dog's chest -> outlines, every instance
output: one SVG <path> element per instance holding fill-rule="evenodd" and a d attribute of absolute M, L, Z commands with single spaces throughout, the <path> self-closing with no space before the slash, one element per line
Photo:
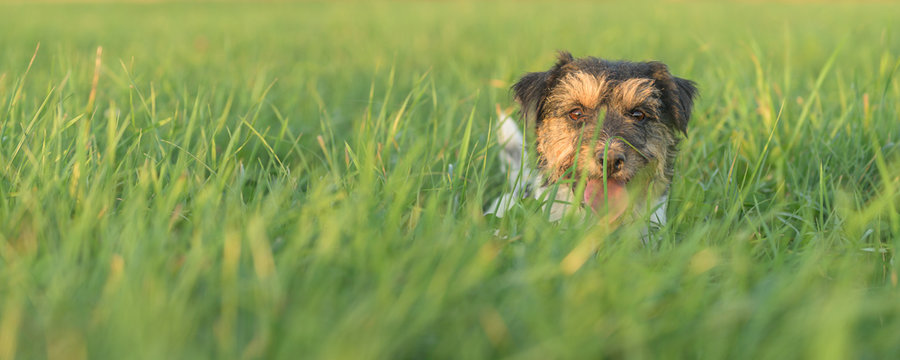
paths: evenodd
<path fill-rule="evenodd" d="M 547 186 L 545 187 L 539 187 L 532 195 L 537 199 L 541 199 L 545 201 L 544 209 L 549 211 L 549 221 L 559 221 L 569 211 L 573 211 L 578 217 L 586 217 L 590 211 L 582 205 L 581 207 L 581 202 L 570 188 L 566 187 L 557 187 Z M 637 204 L 631 208 L 630 216 L 630 220 L 639 219 L 643 218 L 647 211 L 652 211 L 649 217 L 649 225 L 658 227 L 666 224 L 666 206 L 668 198 L 667 195 L 662 195 L 647 205 Z"/>

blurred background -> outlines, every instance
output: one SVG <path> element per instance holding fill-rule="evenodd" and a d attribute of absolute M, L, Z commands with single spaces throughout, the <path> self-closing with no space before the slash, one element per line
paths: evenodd
<path fill-rule="evenodd" d="M 191 1 L 1 1 L 0 6 L 0 359 L 13 358 L 661 358 L 890 358 L 899 353 L 900 309 L 894 253 L 900 237 L 900 83 L 896 76 L 900 62 L 899 3 L 886 1 L 635 1 L 631 2 L 469 1 L 355 1 L 311 2 Z M 669 223 L 647 242 L 636 241 L 640 225 L 615 229 L 570 219 L 550 224 L 538 201 L 526 200 L 503 219 L 482 216 L 485 204 L 508 189 L 497 159 L 495 106 L 516 110 L 508 88 L 524 73 L 548 69 L 559 50 L 610 59 L 661 60 L 676 75 L 696 81 L 700 91 L 669 195 Z"/>

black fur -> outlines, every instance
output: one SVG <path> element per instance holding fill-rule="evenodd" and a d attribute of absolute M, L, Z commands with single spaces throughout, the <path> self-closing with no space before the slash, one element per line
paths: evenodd
<path fill-rule="evenodd" d="M 609 61 L 593 57 L 574 59 L 569 52 L 560 51 L 557 62 L 549 71 L 527 73 L 512 88 L 516 101 L 520 104 L 523 117 L 528 125 L 539 125 L 545 116 L 545 101 L 551 90 L 557 85 L 558 81 L 567 71 L 575 70 L 598 74 L 603 73 L 611 80 L 624 80 L 632 78 L 649 78 L 654 80 L 654 84 L 660 91 L 664 114 L 660 120 L 682 133 L 686 134 L 693 106 L 693 102 L 699 93 L 693 81 L 672 76 L 665 64 L 658 62 Z"/>
<path fill-rule="evenodd" d="M 656 178 L 660 183 L 668 184 L 672 179 L 675 159 L 680 141 L 679 133 L 686 135 L 694 100 L 698 92 L 693 82 L 672 75 L 665 64 L 657 62 L 610 61 L 592 57 L 574 59 L 568 52 L 560 52 L 556 63 L 548 71 L 528 73 L 512 87 L 527 126 L 536 126 L 538 160 L 539 166 L 545 173 L 547 184 L 572 175 L 572 169 L 595 179 L 602 175 L 609 179 L 626 183 L 653 162 L 659 165 Z M 566 80 L 571 73 L 573 82 Z M 558 88 L 565 81 L 566 87 Z"/>
<path fill-rule="evenodd" d="M 698 90 L 694 82 L 686 79 L 675 77 L 675 81 L 677 85 L 677 95 L 680 113 L 679 119 L 682 120 L 677 124 L 679 129 L 686 135 L 687 133 L 687 124 L 691 116 L 693 108 L 693 101 L 698 95 Z"/>
<path fill-rule="evenodd" d="M 666 65 L 659 62 L 644 63 L 651 68 L 655 87 L 660 90 L 665 112 L 663 120 L 668 122 L 668 124 L 686 135 L 688 122 L 689 122 L 693 105 L 693 100 L 698 93 L 697 89 L 692 81 L 672 76 Z"/>
<path fill-rule="evenodd" d="M 522 115 L 527 124 L 539 124 L 542 116 L 545 101 L 550 89 L 554 87 L 558 81 L 560 76 L 564 73 L 564 68 L 574 60 L 573 56 L 568 52 L 564 51 L 559 51 L 556 64 L 550 70 L 543 72 L 533 72 L 525 75 L 512 87 L 516 101 L 520 103 Z"/>

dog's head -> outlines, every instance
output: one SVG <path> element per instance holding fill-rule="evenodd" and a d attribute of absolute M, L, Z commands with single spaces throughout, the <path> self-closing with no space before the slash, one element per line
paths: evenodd
<path fill-rule="evenodd" d="M 640 174 L 647 173 L 655 183 L 667 186 L 672 176 L 673 164 L 681 134 L 686 134 L 694 98 L 698 92 L 693 82 L 671 75 L 664 64 L 657 62 L 640 62 L 608 61 L 591 57 L 575 59 L 568 52 L 561 52 L 554 66 L 547 71 L 526 74 L 512 88 L 527 123 L 534 123 L 537 127 L 537 148 L 541 167 L 550 183 L 565 179 L 586 178 L 585 203 L 596 209 L 606 193 L 611 202 L 625 194 L 625 185 Z"/>

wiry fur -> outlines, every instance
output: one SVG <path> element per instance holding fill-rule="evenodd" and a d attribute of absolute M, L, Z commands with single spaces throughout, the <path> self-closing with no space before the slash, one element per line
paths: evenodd
<path fill-rule="evenodd" d="M 572 200 L 579 179 L 611 179 L 628 185 L 629 191 L 639 194 L 635 204 L 645 203 L 650 196 L 663 198 L 671 181 L 681 133 L 685 135 L 697 89 L 691 81 L 672 76 L 664 64 L 657 62 L 609 61 L 591 57 L 576 59 L 566 52 L 560 52 L 556 64 L 547 71 L 527 73 L 512 88 L 525 123 L 536 127 L 536 147 L 543 188 L 531 192 L 538 196 L 554 183 L 560 183 L 560 196 Z M 500 137 L 515 138 L 507 133 L 519 131 L 517 127 L 510 127 L 511 119 L 501 114 Z M 523 142 L 511 146 L 508 142 L 503 149 L 516 148 L 519 160 L 525 159 Z M 522 169 L 530 169 L 521 162 L 514 162 Z M 505 163 L 509 164 L 511 156 L 507 156 Z"/>

